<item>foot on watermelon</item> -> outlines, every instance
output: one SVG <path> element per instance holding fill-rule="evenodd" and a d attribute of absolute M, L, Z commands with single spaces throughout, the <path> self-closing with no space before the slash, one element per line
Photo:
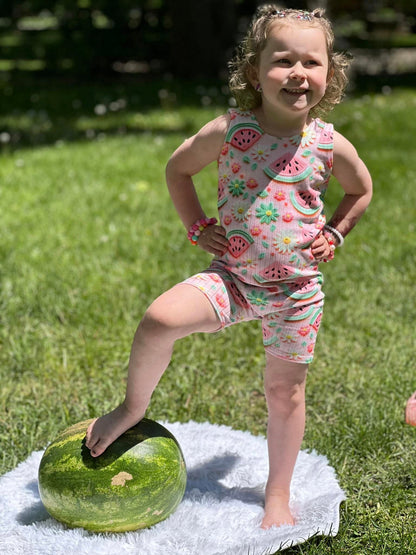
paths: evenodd
<path fill-rule="evenodd" d="M 137 415 L 130 412 L 123 403 L 109 413 L 101 417 L 94 420 L 88 427 L 86 435 L 86 445 L 90 450 L 91 456 L 97 457 L 103 453 L 109 445 L 110 445 L 121 435 L 127 430 L 139 422 L 143 418 L 144 414 Z"/>
<path fill-rule="evenodd" d="M 280 492 L 274 492 L 272 491 L 268 492 L 266 487 L 266 494 L 265 511 L 261 526 L 261 528 L 266 530 L 274 526 L 279 527 L 283 525 L 294 525 L 295 522 L 289 507 L 289 496 Z"/>

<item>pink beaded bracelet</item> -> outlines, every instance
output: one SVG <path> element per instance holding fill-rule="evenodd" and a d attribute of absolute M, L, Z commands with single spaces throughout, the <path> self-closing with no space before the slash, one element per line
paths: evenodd
<path fill-rule="evenodd" d="M 188 238 L 193 245 L 196 245 L 199 239 L 201 233 L 207 226 L 213 225 L 217 223 L 217 218 L 201 218 L 194 223 L 188 230 Z"/>

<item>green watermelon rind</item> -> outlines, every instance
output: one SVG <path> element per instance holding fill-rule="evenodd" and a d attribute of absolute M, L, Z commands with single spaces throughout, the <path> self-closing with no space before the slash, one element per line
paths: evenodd
<path fill-rule="evenodd" d="M 246 239 L 250 245 L 254 243 L 254 240 L 250 234 L 242 230 L 235 230 L 237 229 L 229 231 L 226 236 L 228 240 L 229 239 L 232 237 L 237 236 L 241 236 L 245 238 L 243 239 Z"/>
<path fill-rule="evenodd" d="M 309 323 L 310 323 L 311 326 L 315 326 L 314 325 L 318 319 L 322 314 L 323 311 L 322 308 L 318 308 L 316 312 L 311 319 Z"/>
<path fill-rule="evenodd" d="M 247 123 L 241 123 L 233 125 L 228 131 L 225 140 L 228 143 L 230 143 L 235 133 L 243 129 L 249 129 L 257 131 L 260 135 L 263 135 L 263 131 L 260 126 L 254 123 L 249 123 L 245 122 Z"/>
<path fill-rule="evenodd" d="M 319 213 L 322 209 L 321 205 L 315 208 L 306 208 L 301 205 L 298 199 L 300 194 L 296 191 L 291 190 L 289 193 L 290 199 L 292 204 L 297 211 L 302 214 L 306 216 L 314 216 Z"/>
<path fill-rule="evenodd" d="M 326 150 L 330 151 L 333 150 L 334 146 L 333 147 L 333 142 L 329 143 L 318 143 L 317 148 L 320 150 Z"/>
<path fill-rule="evenodd" d="M 271 280 L 264 277 L 258 274 L 253 274 L 253 278 L 259 283 L 261 284 L 268 283 L 273 283 L 279 281 L 284 281 L 282 280 Z M 290 275 L 290 281 L 291 281 L 297 277 L 300 276 L 300 272 L 298 269 L 294 269 L 292 273 Z M 269 270 L 272 265 L 263 270 L 263 273 L 265 270 Z M 285 279 L 289 279 L 289 277 Z"/>
<path fill-rule="evenodd" d="M 263 339 L 263 345 L 267 347 L 270 346 L 274 345 L 277 341 L 277 337 L 275 336 L 273 336 L 267 339 Z"/>
<path fill-rule="evenodd" d="M 98 458 L 93 458 L 84 444 L 85 433 L 91 420 L 81 422 L 65 430 L 44 452 L 39 469 L 39 491 L 42 502 L 52 517 L 72 528 L 81 527 L 92 532 L 125 532 L 149 527 L 166 518 L 176 509 L 183 497 L 186 485 L 186 468 L 182 452 L 175 438 L 162 425 L 144 418 L 140 423 L 121 436 Z M 111 481 L 121 473 L 132 477 L 123 484 L 112 486 Z"/>
<path fill-rule="evenodd" d="M 286 284 L 283 284 L 282 286 L 284 294 L 289 297 L 296 300 L 308 300 L 315 296 L 320 290 L 320 288 L 319 287 L 315 287 L 309 291 L 308 291 L 304 293 L 297 292 L 293 292 Z"/>
<path fill-rule="evenodd" d="M 286 321 L 301 321 L 306 319 L 313 314 L 313 313 L 315 309 L 312 305 L 306 313 L 302 313 L 298 315 L 291 316 L 287 316 L 283 319 Z"/>

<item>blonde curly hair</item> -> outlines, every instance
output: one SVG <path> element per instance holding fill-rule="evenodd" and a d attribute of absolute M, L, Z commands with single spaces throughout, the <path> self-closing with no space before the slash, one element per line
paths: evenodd
<path fill-rule="evenodd" d="M 348 80 L 346 73 L 350 63 L 350 57 L 342 53 L 334 52 L 334 35 L 330 21 L 325 16 L 325 11 L 319 8 L 309 12 L 293 9 L 281 9 L 273 3 L 259 7 L 245 37 L 238 47 L 236 56 L 229 63 L 230 71 L 229 88 L 235 99 L 239 108 L 243 110 L 250 110 L 261 105 L 261 93 L 255 90 L 250 81 L 250 76 L 258 66 L 261 52 L 265 48 L 269 31 L 272 25 L 278 22 L 282 25 L 294 22 L 320 28 L 324 33 L 326 41 L 329 64 L 327 89 L 321 101 L 310 111 L 313 117 L 323 115 L 333 109 L 342 99 Z"/>

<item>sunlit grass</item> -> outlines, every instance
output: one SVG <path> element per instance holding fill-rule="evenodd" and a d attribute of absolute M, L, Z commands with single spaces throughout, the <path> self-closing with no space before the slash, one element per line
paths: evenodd
<path fill-rule="evenodd" d="M 208 265 L 209 255 L 189 245 L 185 232 L 173 209 L 164 182 L 164 168 L 169 155 L 185 137 L 223 110 L 213 102 L 212 107 L 179 106 L 175 112 L 157 105 L 136 112 L 133 96 L 108 94 L 107 99 L 92 90 L 90 102 L 72 92 L 64 98 L 66 138 L 58 139 L 56 129 L 47 136 L 49 144 L 30 148 L 18 142 L 1 157 L 0 330 L 0 415 L 1 471 L 5 473 L 34 450 L 42 449 L 64 426 L 111 409 L 123 396 L 130 344 L 137 324 L 149 302 L 166 288 Z M 414 91 L 397 91 L 389 96 L 381 95 L 349 100 L 332 114 L 338 129 L 350 138 L 371 170 L 376 190 L 372 206 L 331 263 L 325 266 L 325 314 L 307 387 L 307 427 L 303 449 L 315 449 L 329 458 L 349 499 L 342 507 L 340 532 L 336 538 L 319 538 L 285 552 L 292 554 L 411 554 L 415 552 L 416 484 L 415 429 L 404 425 L 404 402 L 416 388 L 414 367 L 416 310 L 414 299 L 415 267 L 416 173 L 411 161 L 415 159 Z M 262 384 L 264 357 L 259 324 L 243 324 L 213 336 L 197 335 L 177 344 L 171 365 L 155 393 L 148 415 L 154 419 L 208 421 L 265 434 L 267 419 Z M 195 180 L 207 214 L 216 214 L 216 164 L 211 165 Z M 329 213 L 342 194 L 334 180 L 327 195 Z M 127 124 L 125 118 L 139 125 L 134 133 L 114 134 L 114 128 Z M 68 121 L 74 127 L 81 124 L 82 140 L 69 140 Z M 127 107 L 112 112 L 110 103 L 125 97 Z M 69 107 L 78 98 L 83 105 L 78 118 Z M 101 117 L 93 111 L 98 104 L 108 107 Z M 13 115 L 23 128 L 27 114 Z M 56 107 L 47 116 L 56 125 Z"/>

